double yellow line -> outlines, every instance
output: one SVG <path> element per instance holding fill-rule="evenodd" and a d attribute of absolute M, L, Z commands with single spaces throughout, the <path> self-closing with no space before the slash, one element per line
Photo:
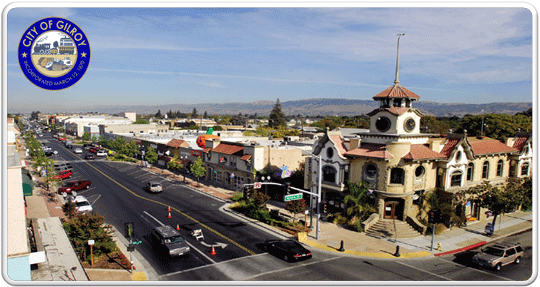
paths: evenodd
<path fill-rule="evenodd" d="M 213 229 L 185 213 L 174 207 L 171 207 L 171 209 L 179 213 L 183 216 L 198 224 L 213 233 L 219 236 L 225 240 L 245 251 L 251 255 L 255 255 L 255 253 L 243 246 Z M 91 165 L 86 161 L 82 161 L 92 168 L 124 189 L 134 196 L 139 198 L 165 207 L 170 207 L 164 203 L 148 198 L 142 196 L 137 194 L 104 173 L 95 167 Z M 70 151 L 66 149 L 68 148 L 63 147 L 65 150 Z M 76 154 L 75 156 L 79 158 Z"/>

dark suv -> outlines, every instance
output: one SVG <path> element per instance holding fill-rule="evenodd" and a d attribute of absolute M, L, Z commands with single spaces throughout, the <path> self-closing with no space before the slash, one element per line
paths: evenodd
<path fill-rule="evenodd" d="M 498 271 L 504 266 L 513 263 L 519 264 L 524 252 L 522 247 L 517 243 L 497 243 L 497 244 L 484 248 L 481 253 L 475 254 L 473 257 L 473 262 L 481 266 L 486 267 L 493 268 Z"/>
<path fill-rule="evenodd" d="M 152 232 L 152 237 L 155 243 L 159 245 L 168 255 L 173 256 L 185 255 L 190 252 L 190 248 L 188 245 L 186 240 L 181 236 L 179 232 L 170 226 L 166 225 L 163 226 L 155 227 Z"/>

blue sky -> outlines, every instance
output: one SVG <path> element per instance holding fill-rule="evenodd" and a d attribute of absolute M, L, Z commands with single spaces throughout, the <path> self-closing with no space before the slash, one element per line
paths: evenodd
<path fill-rule="evenodd" d="M 271 101 L 284 101 L 317 98 L 369 99 L 394 83 L 397 33 L 405 33 L 400 42 L 400 84 L 419 95 L 419 100 L 452 103 L 532 102 L 533 53 L 532 38 L 532 13 L 526 8 L 267 8 L 202 9 L 181 8 L 12 8 L 7 15 L 7 104 L 8 112 L 40 110 L 79 110 L 96 105 L 147 105 Z M 16 55 L 22 33 L 35 21 L 50 16 L 66 17 L 83 29 L 90 43 L 92 54 L 90 65 L 84 77 L 72 87 L 56 92 L 44 90 L 33 85 L 22 74 Z"/>

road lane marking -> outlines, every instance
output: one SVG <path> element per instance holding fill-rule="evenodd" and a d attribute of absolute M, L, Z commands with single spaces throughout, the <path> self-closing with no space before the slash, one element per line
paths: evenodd
<path fill-rule="evenodd" d="M 231 239 L 222 234 L 216 230 L 210 227 L 189 215 L 181 211 L 175 207 L 171 207 L 171 210 L 173 210 L 197 224 L 218 236 L 223 238 L 223 239 L 228 241 L 232 244 L 251 255 L 255 255 L 255 253 Z M 100 170 L 94 166 L 87 163 L 93 169 L 121 187 L 134 196 L 141 199 L 160 205 L 166 207 L 170 206 L 159 201 L 148 198 L 137 194 L 129 189 Z"/>
<path fill-rule="evenodd" d="M 449 260 L 441 258 L 437 258 L 440 260 L 448 262 L 459 267 L 470 269 L 471 269 L 475 271 L 493 276 L 499 278 L 503 280 L 509 281 L 513 281 L 514 280 L 504 277 L 479 269 L 473 268 L 466 266 L 461 265 Z"/>
<path fill-rule="evenodd" d="M 188 239 L 184 239 L 189 246 L 198 252 L 204 257 L 210 261 L 214 264 L 217 262 L 215 261 L 204 253 L 198 249 L 190 243 L 186 240 Z M 164 224 L 157 219 L 153 216 L 147 212 L 145 211 L 142 212 L 146 214 L 146 215 L 150 217 L 160 224 L 161 226 L 165 226 L 165 224 Z"/>
<path fill-rule="evenodd" d="M 423 269 L 418 268 L 414 266 L 397 261 L 393 261 L 396 263 L 409 267 L 413 269 L 415 269 L 419 271 L 427 273 L 433 276 L 441 278 L 445 280 L 451 281 L 455 281 L 455 280 L 445 277 Z"/>

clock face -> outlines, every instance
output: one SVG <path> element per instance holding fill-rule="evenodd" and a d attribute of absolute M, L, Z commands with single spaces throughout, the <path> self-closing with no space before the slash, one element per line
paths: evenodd
<path fill-rule="evenodd" d="M 415 123 L 414 119 L 411 118 L 407 119 L 404 123 L 404 129 L 408 132 L 412 132 L 414 130 L 415 126 L 416 123 Z"/>
<path fill-rule="evenodd" d="M 378 131 L 383 132 L 385 132 L 389 130 L 391 126 L 391 122 L 390 119 L 384 116 L 381 116 L 376 120 L 375 125 Z"/>

